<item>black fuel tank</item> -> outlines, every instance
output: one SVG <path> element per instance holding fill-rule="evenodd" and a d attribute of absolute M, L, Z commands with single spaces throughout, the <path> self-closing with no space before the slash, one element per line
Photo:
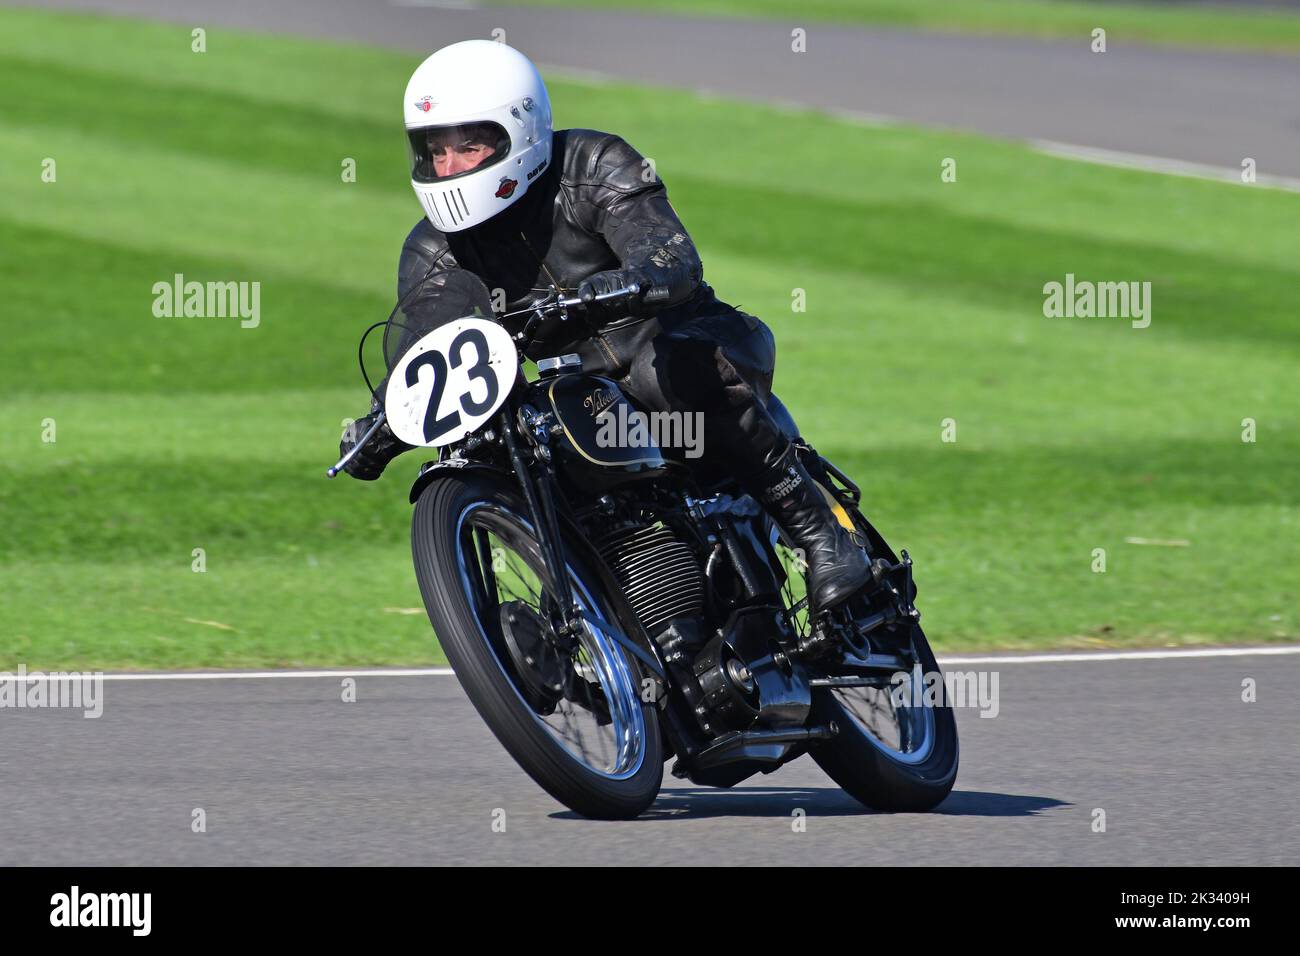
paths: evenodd
<path fill-rule="evenodd" d="M 627 416 L 637 411 L 614 381 L 594 375 L 572 372 L 545 379 L 534 384 L 530 398 L 533 404 L 543 408 L 549 405 L 563 429 L 562 434 L 552 436 L 551 446 L 563 471 L 579 486 L 597 493 L 633 481 L 660 476 L 682 466 L 666 458 L 659 447 L 647 433 L 645 442 L 630 444 L 619 437 L 613 426 L 631 420 Z"/>

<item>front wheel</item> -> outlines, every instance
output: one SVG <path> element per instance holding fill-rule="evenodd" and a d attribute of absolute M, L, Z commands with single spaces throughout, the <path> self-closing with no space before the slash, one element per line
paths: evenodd
<path fill-rule="evenodd" d="M 642 699 L 643 676 L 638 662 L 600 628 L 586 623 L 573 646 L 566 649 L 554 637 L 548 624 L 555 602 L 537 538 L 521 496 L 505 482 L 490 476 L 470 473 L 434 480 L 422 492 L 414 509 L 412 539 L 416 575 L 432 626 L 462 686 L 485 722 L 521 767 L 557 800 L 584 816 L 611 819 L 636 817 L 654 801 L 660 787 L 664 757 L 655 704 Z M 578 549 L 566 540 L 564 548 L 572 594 L 583 612 L 626 634 L 602 591 L 600 578 L 580 561 Z"/>

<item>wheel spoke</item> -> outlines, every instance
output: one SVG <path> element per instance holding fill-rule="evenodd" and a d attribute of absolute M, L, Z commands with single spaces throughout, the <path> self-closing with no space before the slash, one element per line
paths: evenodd
<path fill-rule="evenodd" d="M 585 627 L 572 653 L 562 653 L 562 696 L 549 707 L 543 707 L 551 678 L 526 677 L 519 669 L 529 666 L 517 656 L 521 651 L 490 640 L 500 665 L 525 701 L 535 700 L 534 715 L 562 747 L 590 768 L 602 774 L 625 775 L 637 769 L 643 756 L 644 720 L 635 684 L 621 649 L 597 628 Z M 473 595 L 482 622 L 500 620 L 500 607 L 516 600 L 532 610 L 542 622 L 544 641 L 548 639 L 551 616 L 547 611 L 557 603 L 545 582 L 540 549 L 528 531 L 494 514 L 475 514 L 469 520 L 474 532 L 464 540 L 472 539 L 478 560 L 469 563 L 478 593 Z M 605 621 L 605 613 L 592 601 L 585 582 L 573 576 L 575 598 L 583 611 Z"/>

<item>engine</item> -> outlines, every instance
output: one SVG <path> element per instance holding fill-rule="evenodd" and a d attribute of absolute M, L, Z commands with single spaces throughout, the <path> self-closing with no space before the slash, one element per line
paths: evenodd
<path fill-rule="evenodd" d="M 695 552 L 665 524 L 624 524 L 603 534 L 594 542 L 648 634 L 654 639 L 706 738 L 760 724 L 767 727 L 800 726 L 804 721 L 811 703 L 806 688 L 798 689 L 793 679 L 793 666 L 781 644 L 794 638 L 781 607 L 764 601 L 732 608 L 721 628 L 707 626 L 703 619 L 707 582 Z M 732 555 L 746 559 L 744 525 L 729 524 L 719 529 L 723 539 L 730 539 Z"/>
<path fill-rule="evenodd" d="M 609 533 L 597 542 L 597 549 L 616 577 L 625 595 L 648 633 L 654 635 L 672 619 L 681 617 L 692 618 L 702 613 L 704 601 L 704 579 L 699 563 L 690 547 L 682 541 L 664 523 L 655 525 L 624 527 Z"/>

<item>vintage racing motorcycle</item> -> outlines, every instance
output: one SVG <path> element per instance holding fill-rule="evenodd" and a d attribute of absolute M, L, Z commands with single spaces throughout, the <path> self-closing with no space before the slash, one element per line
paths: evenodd
<path fill-rule="evenodd" d="M 414 569 L 432 627 L 470 701 L 517 763 L 557 800 L 588 818 L 630 818 L 648 809 L 657 796 L 667 759 L 674 776 L 705 786 L 728 787 L 808 754 L 851 796 L 878 811 L 924 811 L 939 805 L 953 787 L 958 764 L 957 726 L 932 652 L 921 629 L 908 553 L 895 554 L 859 509 L 860 489 L 799 435 L 793 419 L 774 394 L 767 409 L 787 433 L 839 519 L 872 559 L 873 581 L 862 593 L 816 616 L 809 613 L 802 563 L 774 521 L 726 475 L 713 475 L 650 442 L 618 447 L 598 440 L 599 419 L 631 401 L 612 380 L 585 373 L 576 354 L 541 359 L 534 381 L 524 375 L 525 352 L 540 328 L 564 321 L 583 303 L 552 293 L 523 312 L 493 315 L 489 291 L 473 273 L 452 269 L 438 274 L 440 309 L 406 308 L 421 287 L 410 290 L 382 326 L 389 376 L 374 394 L 380 410 L 371 428 L 329 473 L 332 478 L 387 420 L 393 434 L 413 445 L 438 449 L 437 460 L 424 463 L 410 491 Z"/>

